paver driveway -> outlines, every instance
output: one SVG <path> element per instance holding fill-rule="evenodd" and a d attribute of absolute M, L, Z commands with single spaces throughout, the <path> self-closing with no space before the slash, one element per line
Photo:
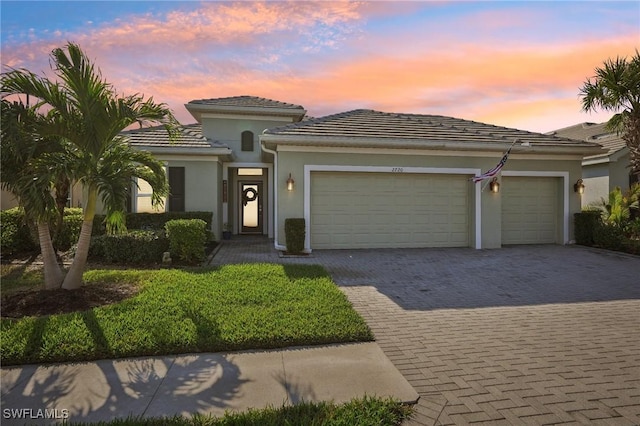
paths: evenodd
<path fill-rule="evenodd" d="M 314 252 L 314 258 L 281 261 L 320 263 L 324 265 L 374 331 L 378 344 L 421 395 L 413 424 L 468 424 L 478 422 L 489 424 L 586 424 L 640 425 L 640 258 L 574 246 L 520 246 L 487 251 L 467 249 L 331 250 Z M 233 251 L 227 251 L 228 261 L 233 261 Z"/>

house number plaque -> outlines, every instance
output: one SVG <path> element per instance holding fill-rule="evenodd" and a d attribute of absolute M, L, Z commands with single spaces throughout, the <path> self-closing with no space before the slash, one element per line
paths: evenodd
<path fill-rule="evenodd" d="M 404 172 L 404 169 L 401 167 L 393 167 L 391 171 L 394 173 L 400 173 Z"/>

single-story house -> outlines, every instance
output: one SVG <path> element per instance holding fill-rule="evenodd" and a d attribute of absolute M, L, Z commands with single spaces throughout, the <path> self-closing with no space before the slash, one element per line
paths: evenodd
<path fill-rule="evenodd" d="M 250 96 L 193 100 L 185 105 L 199 124 L 185 126 L 183 136 L 177 143 L 170 143 L 164 130 L 156 128 L 127 132 L 131 145 L 149 151 L 166 163 L 171 189 L 166 210 L 205 210 L 214 212 L 214 234 L 219 237 L 224 225 L 235 234 L 262 234 L 274 238 L 276 248 L 285 249 L 284 223 L 286 218 L 304 218 L 306 222 L 306 250 L 330 248 L 425 247 L 453 247 L 498 248 L 505 244 L 570 243 L 573 238 L 573 214 L 581 209 L 581 195 L 574 191 L 574 185 L 582 176 L 582 158 L 602 153 L 598 144 L 442 116 L 392 113 L 360 109 L 319 118 L 308 118 L 303 106 Z M 512 145 L 511 154 L 498 177 L 499 193 L 489 191 L 488 180 L 475 184 L 471 178 L 494 167 Z M 150 195 L 143 184 L 135 189 L 132 205 L 133 211 L 148 211 Z"/>
<path fill-rule="evenodd" d="M 582 199 L 582 208 L 590 205 L 599 204 L 603 198 L 607 199 L 610 192 L 616 187 L 627 189 L 633 183 L 638 181 L 638 176 L 630 173 L 630 154 L 625 142 L 619 134 L 606 129 L 606 123 L 593 123 L 585 122 L 550 132 L 551 135 L 596 143 L 604 148 L 603 152 L 587 156 L 582 160 L 582 177 L 585 187 Z"/>
<path fill-rule="evenodd" d="M 170 143 L 167 133 L 160 127 L 124 132 L 132 146 L 152 153 L 166 164 L 171 193 L 164 208 L 170 211 L 213 211 L 213 232 L 218 240 L 224 227 L 236 234 L 260 234 L 273 238 L 276 249 L 285 249 L 284 223 L 286 218 L 304 218 L 306 222 L 305 250 L 336 248 L 445 247 L 497 248 L 509 244 L 569 244 L 573 239 L 573 213 L 581 211 L 581 195 L 574 191 L 574 185 L 582 176 L 583 158 L 600 154 L 604 150 L 596 143 L 502 127 L 445 116 L 392 113 L 361 109 L 310 119 L 302 106 L 251 96 L 194 100 L 184 105 L 198 123 L 184 126 L 181 137 Z M 133 190 L 130 209 L 138 212 L 151 211 L 149 187 L 142 181 Z M 489 179 L 475 184 L 471 179 L 495 167 L 511 147 L 510 156 L 491 187 Z"/>

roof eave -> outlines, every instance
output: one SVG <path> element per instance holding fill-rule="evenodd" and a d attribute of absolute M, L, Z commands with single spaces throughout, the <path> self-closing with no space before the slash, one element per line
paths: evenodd
<path fill-rule="evenodd" d="M 512 144 L 503 141 L 489 142 L 466 142 L 413 139 L 367 138 L 321 137 L 278 135 L 263 133 L 260 138 L 267 146 L 272 148 L 278 145 L 323 146 L 340 147 L 369 148 L 403 149 L 444 150 L 472 151 L 505 152 Z M 532 144 L 525 146 L 519 144 L 513 145 L 512 152 L 523 153 L 546 153 L 592 155 L 602 153 L 603 148 L 598 145 L 578 142 L 570 145 L 552 144 Z"/>
<path fill-rule="evenodd" d="M 268 107 L 255 107 L 233 106 L 211 105 L 190 103 L 186 103 L 185 107 L 199 123 L 203 113 L 217 113 L 228 114 L 251 115 L 279 116 L 290 117 L 294 119 L 301 119 L 307 112 L 305 109 Z"/>
<path fill-rule="evenodd" d="M 197 155 L 220 156 L 228 156 L 233 154 L 232 150 L 228 148 L 219 148 L 213 147 L 209 148 L 201 147 L 194 147 L 162 146 L 162 147 L 150 145 L 132 145 L 137 149 L 147 151 L 153 154 L 163 154 L 186 155 Z"/>

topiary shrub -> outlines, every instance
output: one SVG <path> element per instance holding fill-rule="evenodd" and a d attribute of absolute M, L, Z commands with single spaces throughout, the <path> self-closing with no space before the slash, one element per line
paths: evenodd
<path fill-rule="evenodd" d="M 166 234 L 169 240 L 169 250 L 172 256 L 177 256 L 179 260 L 189 263 L 195 263 L 202 262 L 205 257 L 205 245 L 207 238 L 206 221 L 199 219 L 179 219 L 167 221 L 165 225 Z"/>
<path fill-rule="evenodd" d="M 601 213 L 598 211 L 582 211 L 582 212 L 574 214 L 575 238 L 577 244 L 592 246 L 594 243 L 594 231 L 601 221 Z"/>
<path fill-rule="evenodd" d="M 135 230 L 124 234 L 114 235 L 102 235 L 92 237 L 91 243 L 89 251 L 89 255 L 92 260 L 108 263 L 127 264 L 142 264 L 161 263 L 163 253 L 167 251 L 169 247 L 169 240 L 164 236 L 162 232 L 139 230 Z"/>
<path fill-rule="evenodd" d="M 285 221 L 285 235 L 287 252 L 294 254 L 303 253 L 306 233 L 305 228 L 305 218 L 287 218 Z"/>

